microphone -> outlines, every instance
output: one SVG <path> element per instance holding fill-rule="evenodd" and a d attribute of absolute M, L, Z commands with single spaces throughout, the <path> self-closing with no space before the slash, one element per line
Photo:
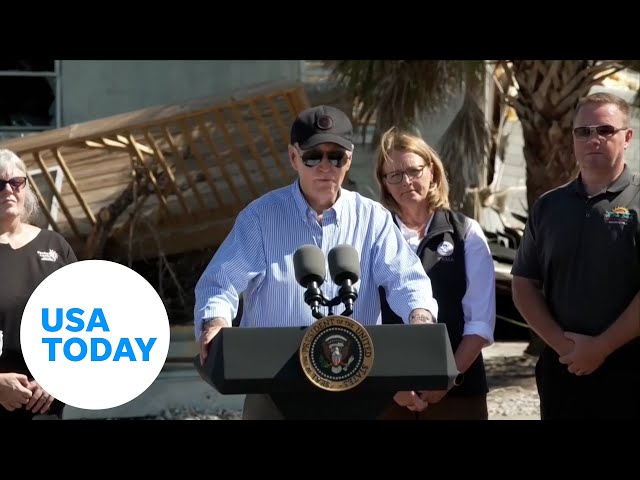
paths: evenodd
<path fill-rule="evenodd" d="M 345 244 L 341 244 L 334 247 L 328 254 L 328 260 L 331 277 L 334 283 L 341 285 L 339 292 L 339 297 L 345 306 L 344 316 L 352 315 L 354 303 L 357 298 L 357 291 L 353 285 L 359 280 L 360 274 L 360 265 L 358 252 L 351 245 Z"/>
<path fill-rule="evenodd" d="M 303 287 L 307 289 L 304 295 L 304 300 L 311 308 L 313 316 L 318 319 L 323 317 L 319 310 L 320 305 L 322 305 L 324 300 L 320 287 L 324 281 L 326 275 L 325 258 L 324 254 L 319 247 L 312 245 L 305 245 L 296 250 L 293 256 L 293 260 L 296 280 Z"/>

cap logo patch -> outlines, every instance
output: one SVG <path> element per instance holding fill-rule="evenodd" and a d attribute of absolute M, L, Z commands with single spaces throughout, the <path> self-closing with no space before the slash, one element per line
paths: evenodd
<path fill-rule="evenodd" d="M 327 130 L 332 128 L 334 123 L 332 118 L 327 115 L 323 115 L 318 118 L 316 123 L 318 128 L 322 130 Z"/>

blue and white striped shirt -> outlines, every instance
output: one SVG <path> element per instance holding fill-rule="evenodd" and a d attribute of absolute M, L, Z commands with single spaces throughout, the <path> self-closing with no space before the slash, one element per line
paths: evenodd
<path fill-rule="evenodd" d="M 411 311 L 416 308 L 428 309 L 436 319 L 438 311 L 437 303 L 432 294 L 431 283 L 420 261 L 393 222 L 391 214 L 379 203 L 348 190 L 341 189 L 337 202 L 322 214 L 322 225 L 317 223 L 316 214 L 306 201 L 296 180 L 293 184 L 270 192 L 253 201 L 237 216 L 234 226 L 209 263 L 195 287 L 194 325 L 196 340 L 200 339 L 204 320 L 223 316 L 230 326 L 237 313 L 239 296 L 244 291 L 241 327 L 309 326 L 316 320 L 304 300 L 305 289 L 296 281 L 293 260 L 294 252 L 305 244 L 317 245 L 324 253 L 326 259 L 330 250 L 338 244 L 349 244 L 359 252 L 361 277 L 354 285 L 358 293 L 351 318 L 365 325 L 380 324 L 380 305 L 378 287 L 383 286 L 388 295 L 389 306 L 407 322 Z M 337 297 L 340 286 L 332 282 L 327 264 L 327 277 L 320 288 L 327 299 Z M 342 304 L 334 308 L 333 314 L 340 314 L 344 309 Z M 319 307 L 322 315 L 328 315 L 328 307 Z"/>

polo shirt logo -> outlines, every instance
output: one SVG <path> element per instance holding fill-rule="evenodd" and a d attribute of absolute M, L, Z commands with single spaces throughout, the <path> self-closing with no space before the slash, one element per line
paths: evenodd
<path fill-rule="evenodd" d="M 620 225 L 625 226 L 631 221 L 634 216 L 634 212 L 629 210 L 625 207 L 617 207 L 609 211 L 605 212 L 604 216 L 605 222 L 609 225 Z"/>

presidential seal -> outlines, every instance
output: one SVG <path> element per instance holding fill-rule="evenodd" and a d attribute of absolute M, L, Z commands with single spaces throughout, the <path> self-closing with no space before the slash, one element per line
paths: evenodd
<path fill-rule="evenodd" d="M 305 374 L 310 381 L 319 388 L 330 391 L 343 391 L 351 389 L 359 384 L 367 377 L 371 370 L 374 357 L 373 345 L 368 332 L 362 325 L 348 317 L 336 315 L 320 319 L 308 328 L 304 335 L 299 350 L 300 363 Z"/>

